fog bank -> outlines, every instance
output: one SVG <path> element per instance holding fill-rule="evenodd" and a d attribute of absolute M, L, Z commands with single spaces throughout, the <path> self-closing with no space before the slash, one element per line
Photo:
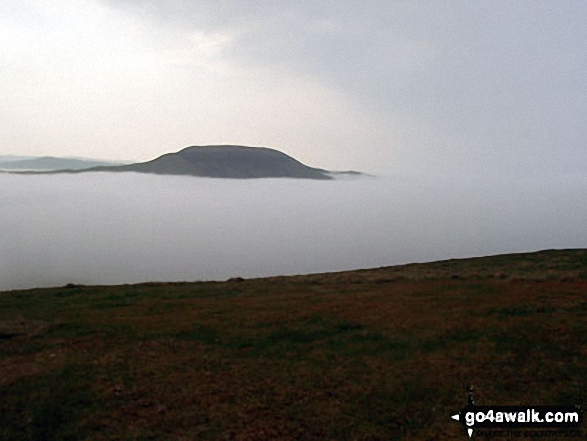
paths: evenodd
<path fill-rule="evenodd" d="M 223 280 L 232 277 L 251 277 L 346 270 L 414 262 L 553 248 L 587 248 L 587 206 L 584 202 L 587 191 L 587 179 L 582 176 L 536 179 L 460 179 L 370 178 L 323 181 L 279 179 L 237 180 L 146 175 L 131 173 L 87 173 L 78 175 L 22 175 L 0 174 L 0 290 L 61 285 L 68 283 L 99 284 L 137 283 L 146 281 Z"/>

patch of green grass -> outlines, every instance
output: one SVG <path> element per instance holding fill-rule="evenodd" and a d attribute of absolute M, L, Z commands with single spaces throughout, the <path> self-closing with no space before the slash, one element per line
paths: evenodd
<path fill-rule="evenodd" d="M 91 302 L 89 306 L 94 309 L 108 309 L 115 308 L 132 306 L 138 303 L 142 299 L 138 293 L 131 293 L 123 292 L 121 293 L 110 293 L 106 295 L 94 296 L 91 297 Z"/>
<path fill-rule="evenodd" d="M 9 344 L 0 344 L 0 357 L 6 357 L 21 356 L 32 355 L 41 351 L 55 347 L 54 343 L 48 342 L 44 339 L 21 339 L 10 342 Z"/>
<path fill-rule="evenodd" d="M 550 314 L 557 309 L 550 307 L 522 306 L 517 307 L 491 308 L 486 311 L 487 316 L 497 316 L 502 318 L 511 317 L 522 317 L 531 315 L 546 314 Z"/>
<path fill-rule="evenodd" d="M 423 426 L 434 420 L 434 412 L 433 408 L 438 399 L 438 385 L 428 384 L 424 381 L 414 378 L 409 380 L 405 379 L 400 380 L 392 376 L 382 379 L 370 387 L 366 387 L 364 393 L 352 400 L 344 401 L 343 408 L 338 418 L 338 425 L 331 428 L 334 439 L 402 439 L 410 433 L 417 432 Z M 351 426 L 347 421 L 359 421 Z M 428 406 L 420 406 L 421 402 L 427 402 Z"/>
<path fill-rule="evenodd" d="M 580 344 L 587 342 L 587 336 L 574 332 L 572 327 L 566 330 L 568 334 L 562 335 L 549 329 L 548 323 L 532 322 L 518 322 L 502 330 L 494 329 L 487 338 L 495 344 L 495 349 L 498 354 L 510 354 L 513 359 L 531 361 L 546 357 L 553 361 L 557 360 L 562 362 L 571 360 L 573 356 L 579 356 Z"/>
<path fill-rule="evenodd" d="M 73 288 L 65 287 L 65 288 L 58 290 L 57 291 L 53 293 L 53 296 L 57 298 L 64 298 L 73 297 L 81 294 L 84 293 L 84 289 L 81 287 L 77 287 Z"/>
<path fill-rule="evenodd" d="M 423 353 L 430 353 L 438 351 L 444 351 L 453 347 L 456 347 L 460 345 L 479 342 L 486 337 L 485 332 L 464 327 L 466 328 L 459 328 L 448 331 L 435 337 L 429 338 L 419 343 L 419 347 Z"/>
<path fill-rule="evenodd" d="M 68 365 L 58 372 L 37 376 L 24 378 L 13 384 L 0 387 L 0 439 L 5 440 L 52 440 L 59 439 L 68 440 L 83 439 L 89 432 L 83 422 L 85 417 L 90 417 L 92 409 L 98 404 L 92 390 L 92 373 L 88 366 Z"/>
<path fill-rule="evenodd" d="M 224 345 L 224 340 L 220 331 L 209 326 L 195 323 L 189 329 L 180 331 L 173 333 L 173 337 L 185 341 L 196 341 L 204 343 L 208 345 Z"/>
<path fill-rule="evenodd" d="M 117 309 L 123 307 L 127 307 L 131 306 L 135 303 L 129 300 L 121 299 L 119 300 L 108 301 L 98 302 L 94 303 L 92 306 L 93 309 Z"/>
<path fill-rule="evenodd" d="M 96 334 L 99 332 L 98 327 L 90 324 L 84 320 L 79 318 L 76 320 L 70 320 L 59 323 L 51 327 L 46 333 L 46 338 L 81 338 Z"/>
<path fill-rule="evenodd" d="M 279 357 L 290 356 L 308 359 L 320 354 L 320 358 L 340 357 L 341 356 L 353 358 L 367 356 L 382 356 L 392 354 L 395 359 L 403 359 L 411 348 L 410 344 L 405 341 L 389 337 L 381 332 L 369 329 L 363 324 L 346 321 L 336 322 L 321 320 L 318 325 L 301 327 L 288 327 L 282 326 L 271 332 L 253 337 L 233 337 L 226 342 L 229 347 L 248 350 L 247 356 L 262 356 Z"/>
<path fill-rule="evenodd" d="M 500 289 L 496 286 L 491 284 L 475 283 L 470 283 L 465 285 L 466 288 L 471 291 L 477 295 L 495 295 L 500 293 Z"/>
<path fill-rule="evenodd" d="M 185 308 L 185 306 L 180 303 L 174 302 L 159 302 L 149 306 L 147 310 L 147 314 L 152 315 L 163 315 L 168 314 L 172 312 L 177 308 L 181 307 Z"/>

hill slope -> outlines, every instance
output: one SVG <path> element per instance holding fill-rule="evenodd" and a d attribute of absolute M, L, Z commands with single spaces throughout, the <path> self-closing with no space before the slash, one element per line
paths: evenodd
<path fill-rule="evenodd" d="M 228 145 L 217 145 L 213 146 L 192 146 L 175 153 L 165 154 L 148 162 L 112 167 L 97 167 L 85 171 L 99 171 L 122 172 L 127 171 L 171 175 L 186 175 L 207 177 L 240 179 L 281 177 L 290 178 L 319 179 L 333 179 L 325 170 L 309 167 L 289 156 L 276 150 L 262 147 L 251 147 Z"/>
<path fill-rule="evenodd" d="M 24 160 L 29 159 L 33 159 L 35 158 L 31 156 L 11 155 L 0 155 L 0 163 L 10 162 Z"/>
<path fill-rule="evenodd" d="M 49 157 L 40 157 L 36 158 L 32 158 L 19 160 L 9 160 L 4 162 L 0 161 L 0 169 L 9 170 L 78 170 L 87 169 L 100 166 L 115 166 L 116 164 L 110 162 L 71 158 Z"/>
<path fill-rule="evenodd" d="M 450 417 L 465 406 L 467 385 L 474 385 L 475 405 L 587 405 L 587 250 L 560 250 L 408 265 L 350 272 L 218 282 L 164 283 L 112 286 L 71 286 L 0 293 L 0 439 L 184 439 L 303 440 L 376 439 L 413 441 L 469 439 L 464 428 Z M 548 440 L 569 439 L 553 430 Z M 482 430 L 475 430 L 475 436 L 485 440 Z M 576 439 L 586 439 L 584 433 L 576 433 Z"/>

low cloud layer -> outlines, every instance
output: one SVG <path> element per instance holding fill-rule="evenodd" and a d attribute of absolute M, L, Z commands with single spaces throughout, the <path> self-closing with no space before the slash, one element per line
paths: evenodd
<path fill-rule="evenodd" d="M 464 180 L 445 179 L 423 180 L 392 178 L 349 179 L 324 182 L 286 179 L 232 180 L 128 174 L 89 173 L 80 175 L 56 175 L 38 176 L 0 175 L 0 202 L 4 210 L 0 220 L 0 290 L 62 285 L 68 283 L 101 284 L 133 283 L 146 281 L 219 280 L 237 276 L 249 277 L 345 270 L 413 262 L 552 248 L 587 248 L 587 232 L 584 227 L 587 211 L 584 201 L 587 185 L 585 177 L 569 176 L 550 180 Z"/>

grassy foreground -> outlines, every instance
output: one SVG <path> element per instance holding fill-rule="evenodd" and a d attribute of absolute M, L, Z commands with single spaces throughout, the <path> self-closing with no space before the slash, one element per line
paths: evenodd
<path fill-rule="evenodd" d="M 155 439 L 298 440 L 468 440 L 463 427 L 449 418 L 466 404 L 466 385 L 473 384 L 477 405 L 587 404 L 587 250 L 566 250 L 447 261 L 340 273 L 217 282 L 177 283 L 152 283 L 118 286 L 73 286 L 0 293 L 0 440 L 38 439 L 139 440 Z"/>

